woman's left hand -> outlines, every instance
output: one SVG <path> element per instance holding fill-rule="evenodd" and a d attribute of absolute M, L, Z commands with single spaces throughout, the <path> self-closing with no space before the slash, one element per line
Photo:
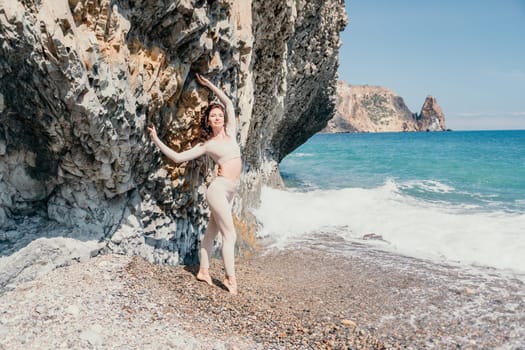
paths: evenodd
<path fill-rule="evenodd" d="M 151 125 L 147 128 L 151 138 L 154 141 L 156 141 L 158 138 L 155 126 L 153 125 Z"/>
<path fill-rule="evenodd" d="M 197 73 L 196 76 L 197 80 L 200 84 L 204 86 L 209 87 L 213 84 L 206 78 Z"/>

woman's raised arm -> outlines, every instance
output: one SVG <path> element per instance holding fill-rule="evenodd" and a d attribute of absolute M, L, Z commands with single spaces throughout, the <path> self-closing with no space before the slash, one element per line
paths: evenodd
<path fill-rule="evenodd" d="M 226 112 L 228 123 L 227 121 L 226 130 L 228 136 L 235 137 L 236 135 L 237 129 L 234 106 L 232 102 L 228 96 L 220 89 L 212 83 L 208 79 L 204 77 L 199 74 L 196 74 L 197 80 L 200 84 L 210 89 L 219 99 L 225 107 L 225 114 Z"/>

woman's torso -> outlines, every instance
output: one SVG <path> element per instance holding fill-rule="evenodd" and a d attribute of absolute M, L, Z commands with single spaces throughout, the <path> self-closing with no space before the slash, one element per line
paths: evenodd
<path fill-rule="evenodd" d="M 220 175 L 229 179 L 235 180 L 239 179 L 242 169 L 242 163 L 240 151 L 240 147 L 233 137 L 221 138 L 223 139 L 214 138 L 207 141 L 207 154 L 211 156 L 214 161 L 220 166 Z"/>

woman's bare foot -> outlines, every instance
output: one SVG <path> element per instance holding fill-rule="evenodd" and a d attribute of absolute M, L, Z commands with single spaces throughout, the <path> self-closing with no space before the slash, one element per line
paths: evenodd
<path fill-rule="evenodd" d="M 230 293 L 230 294 L 235 295 L 237 295 L 237 286 L 236 277 L 234 276 L 226 276 L 223 282 L 223 283 Z"/>
<path fill-rule="evenodd" d="M 211 286 L 213 285 L 211 277 L 209 273 L 208 269 L 201 268 L 196 276 L 197 280 L 206 282 L 207 284 Z"/>

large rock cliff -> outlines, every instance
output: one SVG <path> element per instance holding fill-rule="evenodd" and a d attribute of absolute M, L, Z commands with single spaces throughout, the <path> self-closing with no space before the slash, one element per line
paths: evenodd
<path fill-rule="evenodd" d="M 444 115 L 435 98 L 431 96 L 427 97 L 419 114 L 411 112 L 405 104 L 403 98 L 399 96 L 389 89 L 381 86 L 355 85 L 350 85 L 343 81 L 338 81 L 337 86 L 336 113 L 322 132 L 389 132 L 412 131 L 442 131 L 446 129 Z"/>
<path fill-rule="evenodd" d="M 234 208 L 239 233 L 252 237 L 256 224 L 249 210 L 256 206 L 261 185 L 280 183 L 277 168 L 279 161 L 325 125 L 333 113 L 340 30 L 346 25 L 343 1 L 182 0 L 169 2 L 145 0 L 0 0 L 0 287 L 32 276 L 44 270 L 107 251 L 140 255 L 160 264 L 195 263 L 199 237 L 204 233 L 207 221 L 204 191 L 213 174 L 213 163 L 205 158 L 182 164 L 173 164 L 162 158 L 147 136 L 145 125 L 156 124 L 161 137 L 176 150 L 186 149 L 197 143 L 201 112 L 214 96 L 194 82 L 194 72 L 203 73 L 230 95 L 237 109 L 244 166 L 242 188 Z"/>

